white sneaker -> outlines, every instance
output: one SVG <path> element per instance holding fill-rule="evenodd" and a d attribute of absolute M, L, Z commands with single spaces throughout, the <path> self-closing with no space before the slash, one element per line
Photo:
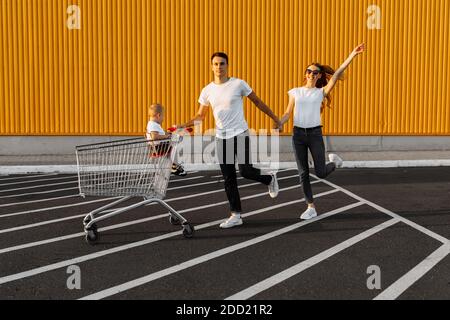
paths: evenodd
<path fill-rule="evenodd" d="M 243 223 L 242 219 L 237 217 L 234 215 L 231 216 L 231 217 L 222 223 L 220 224 L 220 228 L 226 229 L 227 228 L 231 228 L 237 226 L 244 224 Z"/>
<path fill-rule="evenodd" d="M 276 172 L 272 172 L 274 173 L 271 173 L 272 179 L 269 185 L 268 186 L 269 190 L 269 194 L 272 198 L 276 198 L 278 196 L 279 188 L 278 182 L 277 179 Z"/>
<path fill-rule="evenodd" d="M 304 220 L 308 220 L 313 218 L 317 216 L 317 212 L 316 212 L 315 208 L 309 207 L 301 216 L 300 218 Z"/>
<path fill-rule="evenodd" d="M 329 158 L 330 162 L 331 162 L 335 163 L 337 168 L 341 168 L 343 164 L 343 162 L 342 158 L 341 158 L 336 154 L 329 154 Z"/>

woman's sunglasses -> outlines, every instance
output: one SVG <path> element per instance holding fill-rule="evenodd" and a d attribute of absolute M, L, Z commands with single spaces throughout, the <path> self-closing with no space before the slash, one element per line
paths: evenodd
<path fill-rule="evenodd" d="M 308 74 L 308 75 L 312 73 L 315 77 L 316 76 L 321 72 L 317 70 L 306 69 L 306 74 Z"/>

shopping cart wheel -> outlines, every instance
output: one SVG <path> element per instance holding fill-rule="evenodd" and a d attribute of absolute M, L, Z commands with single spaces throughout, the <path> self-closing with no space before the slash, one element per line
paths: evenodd
<path fill-rule="evenodd" d="M 188 223 L 184 224 L 183 225 L 183 233 L 184 237 L 189 238 L 193 237 L 194 233 L 195 230 L 193 226 Z"/>
<path fill-rule="evenodd" d="M 85 239 L 88 244 L 93 245 L 98 241 L 99 237 L 98 233 L 97 226 L 98 225 L 94 224 L 88 229 L 85 229 L 86 234 Z"/>
<path fill-rule="evenodd" d="M 88 216 L 84 218 L 83 223 L 84 227 L 91 221 L 91 217 L 89 216 Z"/>
<path fill-rule="evenodd" d="M 179 219 L 171 215 L 169 215 L 169 222 L 173 225 L 180 225 L 181 223 Z"/>

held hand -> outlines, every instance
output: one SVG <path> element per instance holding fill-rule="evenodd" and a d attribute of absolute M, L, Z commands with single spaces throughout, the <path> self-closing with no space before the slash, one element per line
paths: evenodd
<path fill-rule="evenodd" d="M 359 45 L 353 50 L 352 55 L 355 56 L 356 56 L 364 52 L 365 50 L 365 43 L 363 43 Z"/>
<path fill-rule="evenodd" d="M 283 128 L 283 125 L 281 121 L 277 118 L 278 119 L 274 120 L 273 129 L 278 130 L 281 132 Z"/>
<path fill-rule="evenodd" d="M 282 115 L 284 116 L 280 119 L 279 124 L 280 129 L 282 129 L 284 125 L 289 119 L 289 115 Z"/>

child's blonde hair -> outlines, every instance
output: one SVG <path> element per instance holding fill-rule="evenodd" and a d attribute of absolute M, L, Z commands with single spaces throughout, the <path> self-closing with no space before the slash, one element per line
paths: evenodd
<path fill-rule="evenodd" d="M 158 114 L 159 114 L 163 113 L 164 109 L 164 108 L 161 104 L 157 103 L 155 104 L 150 105 L 149 110 L 148 108 L 148 113 L 150 117 L 154 117 Z"/>

